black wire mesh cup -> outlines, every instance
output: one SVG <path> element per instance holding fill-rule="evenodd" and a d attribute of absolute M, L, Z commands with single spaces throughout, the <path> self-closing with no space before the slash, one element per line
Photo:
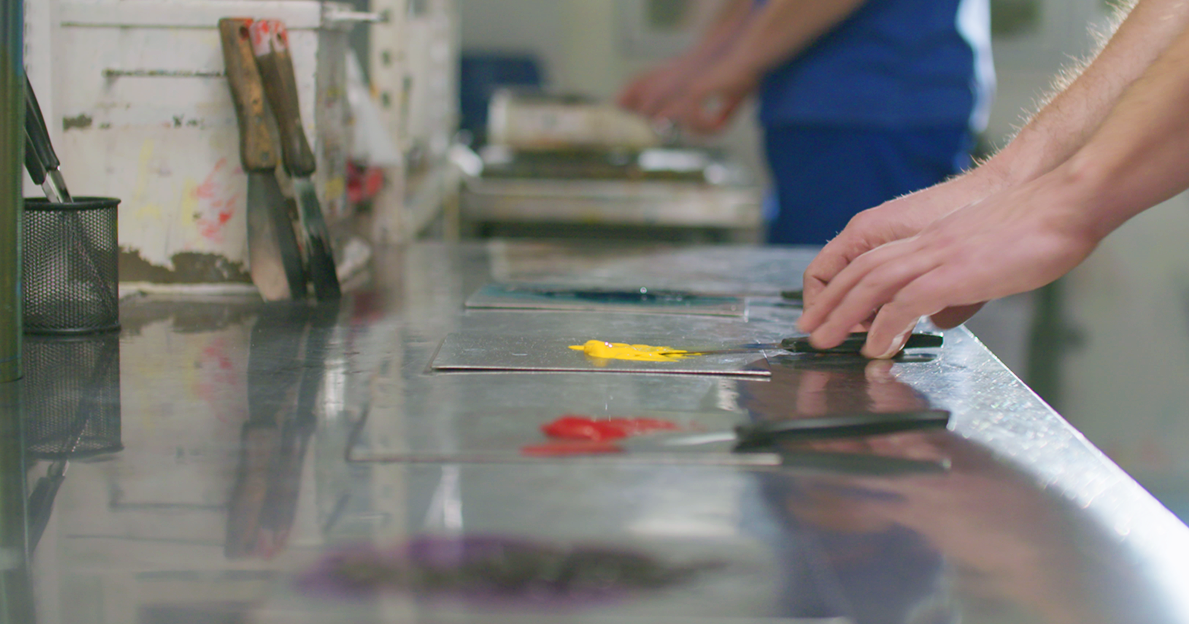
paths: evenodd
<path fill-rule="evenodd" d="M 81 197 L 70 203 L 54 203 L 41 198 L 25 200 L 23 231 L 23 299 L 25 332 L 33 334 L 75 334 L 115 330 L 119 328 L 118 305 L 118 273 L 117 198 Z"/>
<path fill-rule="evenodd" d="M 98 333 L 76 336 L 31 336 L 25 339 L 23 349 L 25 368 L 25 437 L 29 456 L 40 459 L 79 458 L 115 452 L 122 449 L 121 422 L 119 337 L 118 333 Z"/>

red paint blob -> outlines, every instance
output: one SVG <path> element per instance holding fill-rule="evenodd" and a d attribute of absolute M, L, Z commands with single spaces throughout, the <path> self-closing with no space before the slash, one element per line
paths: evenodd
<path fill-rule="evenodd" d="M 616 427 L 586 417 L 566 415 L 542 426 L 541 430 L 547 437 L 560 439 L 600 441 L 627 437 L 627 434 Z"/>
<path fill-rule="evenodd" d="M 661 431 L 675 431 L 680 430 L 679 426 L 672 422 L 661 419 L 639 418 L 630 418 L 626 419 L 610 419 L 622 428 L 628 436 L 632 436 L 646 434 Z"/>
<path fill-rule="evenodd" d="M 675 423 L 661 419 L 639 418 L 610 418 L 597 420 L 583 416 L 565 415 L 541 427 L 542 432 L 550 438 L 569 440 L 583 440 L 599 442 L 613 440 L 660 431 L 671 431 L 681 429 Z"/>

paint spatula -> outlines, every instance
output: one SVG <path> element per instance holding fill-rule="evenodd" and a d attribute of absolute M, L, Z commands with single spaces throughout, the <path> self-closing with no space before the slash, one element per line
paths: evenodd
<path fill-rule="evenodd" d="M 827 349 L 817 349 L 810 344 L 808 336 L 797 336 L 786 338 L 779 342 L 769 343 L 752 343 L 722 347 L 712 347 L 704 349 L 693 348 L 661 352 L 663 354 L 709 355 L 769 350 L 780 350 L 797 353 L 845 354 L 850 355 L 859 354 L 867 339 L 867 333 L 852 333 L 840 345 Z M 942 346 L 944 342 L 943 336 L 939 334 L 913 333 L 902 348 L 906 349 L 937 348 Z"/>
<path fill-rule="evenodd" d="M 265 300 L 301 299 L 307 295 L 306 277 L 296 237 L 285 199 L 276 180 L 276 168 L 280 160 L 276 133 L 268 123 L 267 116 L 268 111 L 263 86 L 252 49 L 249 30 L 252 20 L 244 18 L 222 18 L 219 24 L 226 73 L 236 111 L 240 135 L 240 154 L 242 167 L 248 176 L 247 220 L 250 272 L 254 283 Z"/>
<path fill-rule="evenodd" d="M 768 448 L 780 442 L 860 437 L 916 430 L 943 429 L 947 427 L 951 413 L 945 410 L 918 410 L 912 411 L 877 413 L 843 413 L 811 418 L 801 418 L 738 426 L 732 430 L 703 433 L 658 433 L 629 438 L 615 443 L 629 453 L 680 453 L 747 452 Z"/>
<path fill-rule="evenodd" d="M 288 33 L 282 21 L 276 20 L 255 20 L 250 27 L 253 48 L 264 85 L 265 92 L 273 110 L 281 137 L 282 159 L 286 171 L 292 179 L 303 232 L 309 275 L 313 283 L 316 297 L 320 300 L 339 299 L 341 292 L 330 236 L 311 176 L 315 172 L 316 164 L 302 125 L 296 79 L 289 47 Z"/>
<path fill-rule="evenodd" d="M 26 134 L 26 149 L 25 160 L 26 168 L 32 180 L 43 188 L 44 193 L 51 203 L 70 203 L 72 199 L 60 169 L 60 162 L 52 146 L 42 112 L 31 83 L 26 73 L 25 103 L 26 107 L 25 130 Z"/>

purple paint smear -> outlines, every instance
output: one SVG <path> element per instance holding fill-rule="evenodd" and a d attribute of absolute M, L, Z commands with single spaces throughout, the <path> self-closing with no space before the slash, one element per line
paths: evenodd
<path fill-rule="evenodd" d="M 721 562 L 705 562 L 676 566 L 664 564 L 645 554 L 624 549 L 584 545 L 559 545 L 493 536 L 447 537 L 417 537 L 402 547 L 383 550 L 364 544 L 327 553 L 313 569 L 298 578 L 297 584 L 302 593 L 344 599 L 363 599 L 382 593 L 405 593 L 429 600 L 458 600 L 492 606 L 583 607 L 660 591 L 691 580 L 704 571 L 724 567 Z"/>

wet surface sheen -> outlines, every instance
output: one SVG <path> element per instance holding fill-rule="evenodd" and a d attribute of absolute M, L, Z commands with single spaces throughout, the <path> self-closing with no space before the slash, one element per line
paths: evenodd
<path fill-rule="evenodd" d="M 5 514 L 0 514 L 0 544 L 14 554 L 36 546 L 26 565 L 13 565 L 1 581 L 8 597 L 33 597 L 38 621 L 75 623 L 310 622 L 653 622 L 1056 623 L 1189 621 L 1189 531 L 1034 395 L 964 330 L 946 332 L 946 346 L 891 363 L 812 355 L 768 355 L 769 377 L 563 372 L 440 373 L 429 367 L 445 336 L 463 330 L 557 337 L 587 335 L 591 319 L 634 340 L 652 328 L 665 328 L 664 345 L 680 330 L 680 317 L 463 309 L 464 299 L 490 280 L 686 289 L 748 298 L 747 318 L 690 319 L 696 344 L 769 342 L 791 333 L 799 310 L 778 296 L 793 287 L 810 253 L 768 249 L 572 251 L 539 244 L 462 247 L 429 245 L 380 252 L 372 282 L 331 305 L 267 304 L 245 300 L 141 298 L 124 302 L 121 333 L 47 345 L 30 340 L 27 380 L 0 393 L 5 413 L 21 417 L 23 432 L 9 431 L 0 447 Z M 712 431 L 761 420 L 932 408 L 952 410 L 951 430 L 783 445 L 783 468 L 635 461 L 619 457 L 524 457 L 520 448 L 546 442 L 541 426 L 567 414 L 591 418 L 662 418 L 686 430 Z M 42 523 L 45 532 L 31 545 L 24 528 Z M 15 600 L 13 620 L 29 618 Z"/>

